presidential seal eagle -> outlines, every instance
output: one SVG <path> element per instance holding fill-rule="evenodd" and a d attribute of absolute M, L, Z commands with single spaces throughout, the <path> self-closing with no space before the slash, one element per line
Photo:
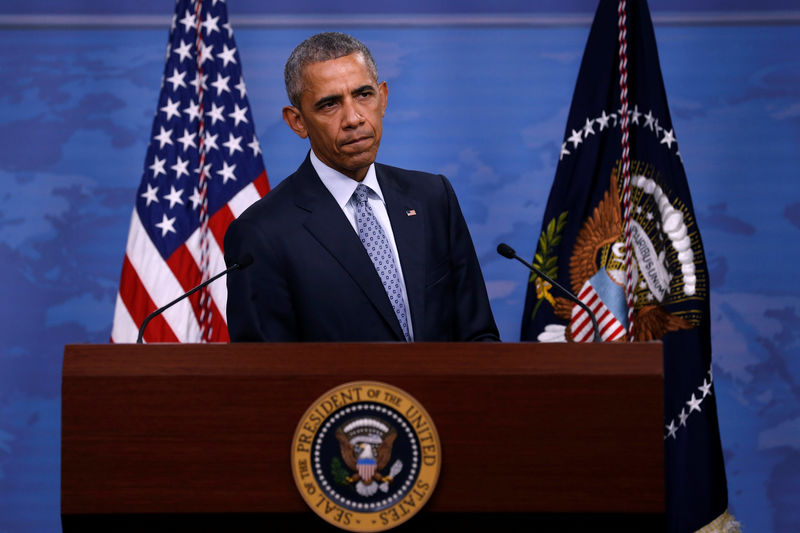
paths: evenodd
<path fill-rule="evenodd" d="M 339 443 L 341 456 L 343 461 L 352 474 L 344 479 L 345 484 L 355 484 L 356 491 L 363 496 L 370 496 L 380 489 L 385 493 L 388 489 L 388 485 L 402 468 L 402 463 L 396 460 L 387 476 L 380 473 L 386 469 L 391 459 L 393 445 L 397 435 L 397 431 L 376 420 L 365 418 L 357 420 L 339 428 L 336 433 L 336 437 Z"/>

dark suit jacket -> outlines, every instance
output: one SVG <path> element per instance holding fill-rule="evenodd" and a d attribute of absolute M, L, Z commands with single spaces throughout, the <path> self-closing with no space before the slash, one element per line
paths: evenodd
<path fill-rule="evenodd" d="M 248 252 L 255 259 L 251 267 L 228 274 L 227 320 L 231 341 L 403 341 L 401 328 L 373 264 L 344 213 L 319 178 L 307 157 L 300 168 L 247 210 L 228 227 L 224 243 L 226 262 L 230 265 Z M 500 340 L 473 244 L 452 187 L 445 177 L 376 164 L 376 174 L 385 200 L 404 274 L 415 341 L 447 341 Z"/>

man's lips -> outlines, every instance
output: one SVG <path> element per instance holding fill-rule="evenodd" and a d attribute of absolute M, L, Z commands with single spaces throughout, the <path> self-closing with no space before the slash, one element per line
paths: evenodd
<path fill-rule="evenodd" d="M 358 145 L 372 140 L 373 136 L 371 135 L 364 135 L 366 136 L 361 136 L 345 141 L 342 145 L 342 147 Z"/>

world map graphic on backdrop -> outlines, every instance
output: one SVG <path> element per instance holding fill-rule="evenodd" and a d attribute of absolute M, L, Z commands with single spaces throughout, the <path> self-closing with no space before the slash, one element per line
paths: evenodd
<path fill-rule="evenodd" d="M 0 149 L 0 273 L 4 280 L 0 329 L 0 531 L 55 531 L 59 526 L 60 360 L 65 342 L 107 342 L 131 210 L 139 180 L 164 62 L 164 30 L 4 30 L 0 35 L 0 118 L 4 131 Z M 800 235 L 800 191 L 797 186 L 800 66 L 793 53 L 800 45 L 796 26 L 768 27 L 656 27 L 666 87 L 709 263 L 715 383 L 732 510 L 748 531 L 781 532 L 799 528 L 800 416 L 800 292 L 792 266 L 800 262 L 797 240 Z M 557 161 L 570 97 L 588 28 L 558 28 L 466 28 L 351 30 L 372 48 L 390 91 L 380 162 L 444 173 L 452 180 L 475 241 L 503 339 L 517 341 L 527 276 L 493 252 L 497 242 L 506 241 L 531 258 Z M 273 186 L 297 167 L 307 148 L 281 122 L 279 110 L 285 102 L 280 69 L 290 49 L 314 29 L 252 29 L 236 29 L 258 136 Z M 482 66 L 493 69 L 494 78 L 485 77 Z M 504 55 L 501 45 L 516 52 Z"/>

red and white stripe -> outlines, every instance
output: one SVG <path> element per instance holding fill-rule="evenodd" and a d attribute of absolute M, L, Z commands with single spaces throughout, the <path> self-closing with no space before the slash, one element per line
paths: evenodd
<path fill-rule="evenodd" d="M 116 343 L 131 343 L 136 341 L 139 327 L 147 315 L 202 282 L 201 261 L 201 231 L 199 227 L 165 262 L 150 239 L 134 209 L 131 222 L 110 340 Z M 201 323 L 202 312 L 199 293 L 175 305 L 149 323 L 144 336 L 145 342 L 203 342 Z M 223 241 L 228 225 L 250 205 L 270 190 L 266 173 L 262 173 L 259 177 L 236 194 L 228 203 L 209 218 L 209 235 L 208 258 L 210 271 L 214 273 L 224 270 Z M 223 279 L 209 285 L 212 337 L 204 339 L 213 342 L 228 342 L 226 314 L 227 290 Z"/>
<path fill-rule="evenodd" d="M 375 474 L 376 470 L 376 464 L 374 461 L 370 463 L 358 463 L 357 468 L 359 475 L 365 484 L 368 484 L 372 479 Z"/>
<path fill-rule="evenodd" d="M 626 333 L 625 325 L 621 324 L 604 303 L 589 281 L 587 280 L 578 296 L 596 316 L 600 330 L 600 335 L 603 341 L 614 341 L 624 337 Z M 570 331 L 575 342 L 593 342 L 593 326 L 589 314 L 576 304 L 573 308 L 570 324 Z"/>

